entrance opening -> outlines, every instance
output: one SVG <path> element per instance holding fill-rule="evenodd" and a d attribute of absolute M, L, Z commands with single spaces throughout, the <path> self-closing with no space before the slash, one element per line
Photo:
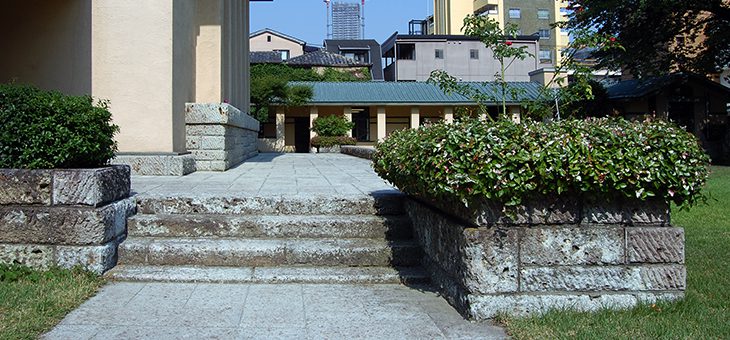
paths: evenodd
<path fill-rule="evenodd" d="M 354 127 L 352 132 L 355 139 L 359 142 L 366 142 L 370 141 L 370 115 L 369 108 L 353 108 L 353 112 L 352 116 Z"/>
<path fill-rule="evenodd" d="M 310 122 L 309 118 L 305 117 L 298 117 L 294 119 L 295 123 L 295 149 L 296 153 L 310 153 L 310 133 L 309 126 Z"/>

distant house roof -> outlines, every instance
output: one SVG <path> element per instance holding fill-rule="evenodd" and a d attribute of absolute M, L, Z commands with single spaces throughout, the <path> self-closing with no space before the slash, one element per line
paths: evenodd
<path fill-rule="evenodd" d="M 319 66 L 342 67 L 366 67 L 372 64 L 360 62 L 342 55 L 322 50 L 313 52 L 303 54 L 303 55 L 291 58 L 285 61 L 286 64 L 296 66 Z"/>
<path fill-rule="evenodd" d="M 656 93 L 670 86 L 685 83 L 691 80 L 701 82 L 706 85 L 722 92 L 730 94 L 730 88 L 725 87 L 718 83 L 712 81 L 700 75 L 680 73 L 673 74 L 657 77 L 627 80 L 618 82 L 606 88 L 609 99 L 619 100 L 620 99 L 633 99 L 642 97 Z"/>
<path fill-rule="evenodd" d="M 376 40 L 370 39 L 351 40 L 333 39 L 328 39 L 324 41 L 324 48 L 329 52 L 342 54 L 351 51 L 369 51 L 369 61 L 372 65 L 371 72 L 373 80 L 380 81 L 384 79 L 382 62 L 381 58 L 382 54 L 380 45 Z"/>
<path fill-rule="evenodd" d="M 269 28 L 265 28 L 254 32 L 249 35 L 249 39 L 262 34 L 267 33 L 278 36 L 284 39 L 286 39 L 292 41 L 301 45 L 306 45 L 306 42 L 297 38 L 277 31 Z"/>
<path fill-rule="evenodd" d="M 463 35 L 422 35 L 424 34 L 416 35 L 403 35 L 396 32 L 383 42 L 381 48 L 384 53 L 394 48 L 397 41 L 479 41 L 478 37 Z M 539 41 L 540 39 L 539 35 L 535 34 L 536 35 L 519 35 L 513 38 L 508 38 L 509 40 L 516 41 Z"/>
<path fill-rule="evenodd" d="M 280 52 L 268 51 L 256 51 L 252 52 L 249 52 L 250 56 L 250 64 L 275 64 L 282 63 L 282 56 Z"/>
<path fill-rule="evenodd" d="M 308 104 L 323 105 L 412 105 L 427 104 L 470 105 L 476 105 L 473 101 L 457 93 L 446 94 L 436 85 L 424 82 L 292 82 L 291 85 L 305 85 L 313 87 L 313 97 Z M 522 90 L 523 94 L 519 98 L 507 97 L 508 104 L 515 104 L 523 100 L 536 99 L 539 95 L 540 85 L 532 82 L 509 82 L 510 87 Z M 490 84 L 476 83 L 467 83 L 496 98 L 500 98 L 498 88 Z M 495 105 L 499 103 L 501 99 L 494 101 Z"/>

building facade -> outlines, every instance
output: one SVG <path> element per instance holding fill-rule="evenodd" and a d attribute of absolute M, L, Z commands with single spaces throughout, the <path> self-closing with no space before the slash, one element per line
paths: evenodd
<path fill-rule="evenodd" d="M 304 54 L 307 45 L 305 41 L 296 38 L 274 30 L 272 29 L 267 28 L 256 31 L 250 34 L 249 41 L 250 52 L 278 52 L 281 56 L 282 60 L 300 56 Z"/>
<path fill-rule="evenodd" d="M 563 0 L 476 0 L 472 1 L 456 0 L 434 0 L 434 34 L 447 35 L 453 35 L 462 34 L 463 20 L 469 14 L 487 16 L 497 21 L 504 27 L 505 23 L 513 23 L 518 25 L 520 35 L 539 35 L 541 48 L 537 54 L 542 63 L 559 63 L 561 51 L 569 44 L 569 32 L 556 28 L 550 28 L 553 23 L 566 20 L 567 8 L 567 1 Z"/>
<path fill-rule="evenodd" d="M 41 1 L 13 0 L 4 2 L 0 17 L 0 28 L 5 36 L 0 41 L 0 81 L 34 85 L 40 88 L 75 95 L 92 95 L 95 99 L 109 99 L 114 123 L 121 128 L 116 137 L 120 153 L 168 156 L 186 154 L 186 103 L 228 103 L 247 112 L 249 107 L 248 58 L 248 36 L 248 0 L 142 0 L 131 2 L 112 0 Z"/>
<path fill-rule="evenodd" d="M 350 40 L 363 39 L 363 33 L 361 7 L 360 3 L 338 2 L 334 2 L 332 5 L 332 38 L 335 39 Z"/>
<path fill-rule="evenodd" d="M 329 52 L 338 54 L 361 63 L 371 64 L 371 68 L 372 80 L 380 81 L 384 80 L 383 75 L 383 71 L 381 55 L 381 45 L 376 41 L 371 39 L 357 40 L 336 40 L 328 39 L 324 41 L 324 49 Z"/>
<path fill-rule="evenodd" d="M 382 44 L 383 57 L 385 61 L 384 76 L 385 81 L 424 81 L 428 80 L 432 71 L 437 70 L 443 70 L 460 81 L 493 81 L 501 68 L 500 64 L 494 59 L 492 51 L 476 38 L 462 35 L 400 35 L 396 33 Z M 506 70 L 505 77 L 506 81 L 530 81 L 529 72 L 552 65 L 548 63 L 543 63 L 536 57 L 540 48 L 539 39 L 534 36 L 520 36 L 512 40 L 515 47 L 526 46 L 530 56 L 523 60 L 516 59 Z"/>

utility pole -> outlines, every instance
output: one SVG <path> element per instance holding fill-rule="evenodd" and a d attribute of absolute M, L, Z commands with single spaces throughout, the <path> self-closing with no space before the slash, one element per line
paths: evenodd
<path fill-rule="evenodd" d="M 361 5 L 361 39 L 365 39 L 365 0 L 362 0 Z"/>
<path fill-rule="evenodd" d="M 330 11 L 330 0 L 323 0 L 326 5 L 326 38 L 331 40 L 332 36 L 331 30 Z"/>

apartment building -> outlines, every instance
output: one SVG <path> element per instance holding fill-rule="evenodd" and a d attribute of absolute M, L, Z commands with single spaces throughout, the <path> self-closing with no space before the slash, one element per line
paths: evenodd
<path fill-rule="evenodd" d="M 434 0 L 434 35 L 455 35 L 462 34 L 463 20 L 467 15 L 471 14 L 487 16 L 499 22 L 503 28 L 505 23 L 513 23 L 519 26 L 519 35 L 538 35 L 540 39 L 540 49 L 537 53 L 541 63 L 557 64 L 560 59 L 560 52 L 569 44 L 569 36 L 567 32 L 558 28 L 550 28 L 553 23 L 566 20 L 567 8 L 567 1 L 562 0 Z"/>
<path fill-rule="evenodd" d="M 462 35 L 401 35 L 396 32 L 382 44 L 383 57 L 385 61 L 384 77 L 386 81 L 427 81 L 433 70 L 443 70 L 460 81 L 468 82 L 475 81 L 495 81 L 495 75 L 500 72 L 500 64 L 494 59 L 492 51 L 476 38 Z M 530 72 L 537 69 L 550 67 L 551 63 L 541 63 L 537 57 L 540 44 L 538 36 L 519 36 L 510 40 L 516 47 L 526 46 L 528 52 L 533 55 L 523 60 L 516 59 L 506 71 L 505 77 L 506 81 L 530 81 Z"/>

